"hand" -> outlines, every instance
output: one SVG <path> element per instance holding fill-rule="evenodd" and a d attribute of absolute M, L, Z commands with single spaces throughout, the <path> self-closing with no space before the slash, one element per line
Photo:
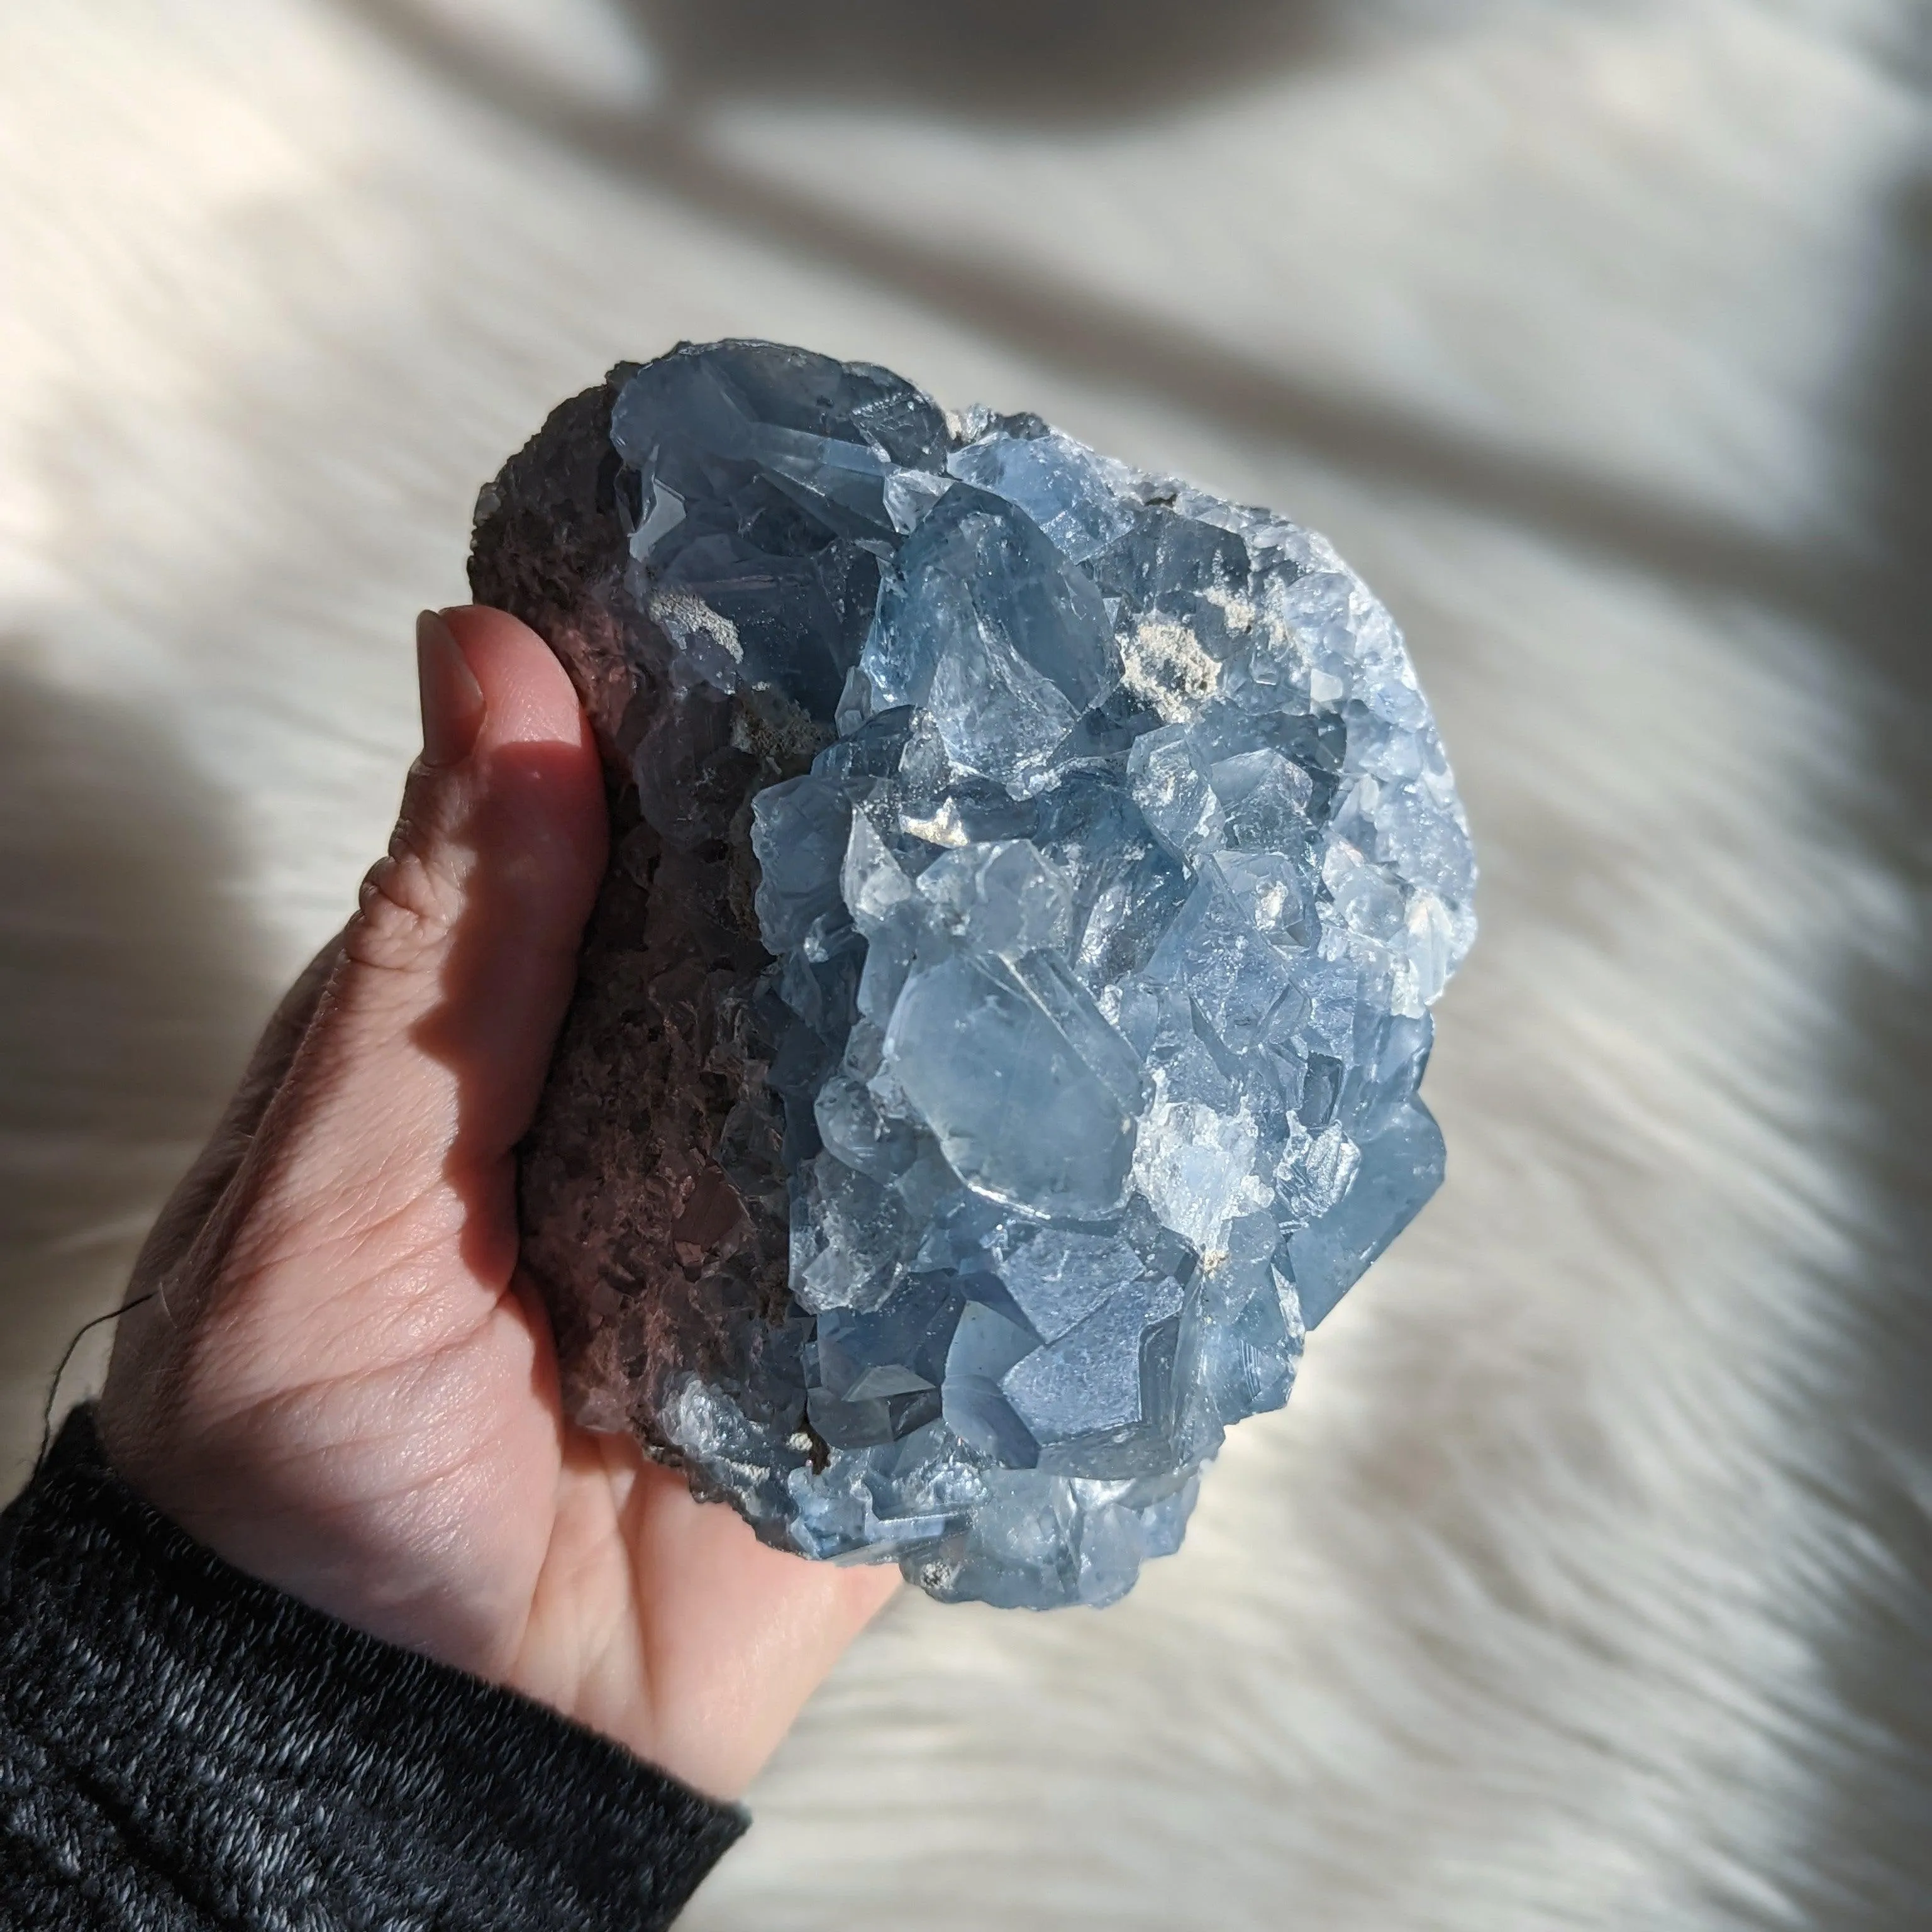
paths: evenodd
<path fill-rule="evenodd" d="M 356 916 L 296 984 L 272 1022 L 228 1117 L 143 1250 L 118 1337 L 98 1420 L 108 1458 L 132 1486 L 228 1561 L 354 1625 L 538 1699 L 717 1796 L 740 1793 L 847 1642 L 892 1592 L 891 1571 L 832 1568 L 766 1549 L 728 1508 L 694 1502 L 681 1476 L 649 1462 L 628 1441 L 586 1432 L 566 1420 L 546 1318 L 518 1268 L 513 1150 L 533 1112 L 605 855 L 603 794 L 596 748 L 566 674 L 536 634 L 501 612 L 470 608 L 418 626 L 425 751 L 410 773 L 390 853 L 368 875 Z"/>

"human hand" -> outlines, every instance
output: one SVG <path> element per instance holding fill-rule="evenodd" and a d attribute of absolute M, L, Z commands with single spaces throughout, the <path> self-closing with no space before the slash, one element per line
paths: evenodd
<path fill-rule="evenodd" d="M 604 807 L 596 750 L 566 674 L 535 633 L 502 613 L 472 607 L 419 626 L 425 752 L 411 771 L 390 854 L 368 875 L 356 916 L 292 988 L 269 1026 L 226 1120 L 164 1213 L 141 1255 L 116 1342 L 97 1420 L 108 1460 L 136 1490 L 229 1562 L 354 1625 L 538 1699 L 716 1796 L 739 1795 L 845 1645 L 892 1592 L 895 1572 L 819 1565 L 764 1547 L 728 1508 L 695 1503 L 681 1476 L 648 1462 L 628 1440 L 586 1432 L 565 1419 L 546 1318 L 518 1266 L 513 1151 L 534 1110 L 604 858 Z"/>

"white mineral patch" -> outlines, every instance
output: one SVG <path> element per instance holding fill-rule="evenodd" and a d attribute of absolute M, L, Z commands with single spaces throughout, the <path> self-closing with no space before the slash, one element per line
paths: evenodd
<path fill-rule="evenodd" d="M 1121 638 L 1122 679 L 1127 688 L 1168 723 L 1186 722 L 1194 718 L 1220 686 L 1222 666 L 1202 646 L 1192 628 L 1166 618 L 1150 617 L 1140 620 Z"/>
<path fill-rule="evenodd" d="M 745 655 L 736 624 L 692 593 L 674 587 L 658 586 L 652 592 L 646 605 L 649 615 L 670 638 L 688 664 L 705 681 L 726 691 L 734 688 Z"/>

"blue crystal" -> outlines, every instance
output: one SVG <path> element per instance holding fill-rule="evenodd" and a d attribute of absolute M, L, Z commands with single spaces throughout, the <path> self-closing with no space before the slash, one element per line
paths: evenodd
<path fill-rule="evenodd" d="M 573 1406 L 588 1423 L 628 1427 L 778 1545 L 822 1558 L 893 1560 L 934 1596 L 1035 1606 L 1111 1601 L 1179 1541 L 1202 1472 L 1231 1424 L 1286 1400 L 1304 1338 L 1440 1184 L 1443 1143 L 1417 1090 L 1432 1036 L 1430 1008 L 1474 937 L 1469 836 L 1438 735 L 1389 615 L 1323 539 L 1277 517 L 1126 469 L 1029 416 L 949 418 L 899 377 L 766 344 L 683 346 L 564 406 L 479 503 L 477 588 L 538 623 L 586 692 L 631 830 L 623 832 L 524 1174 L 526 1256 L 549 1297 Z"/>

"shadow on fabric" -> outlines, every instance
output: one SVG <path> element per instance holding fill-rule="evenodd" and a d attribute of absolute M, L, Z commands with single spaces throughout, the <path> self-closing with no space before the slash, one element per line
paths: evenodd
<path fill-rule="evenodd" d="M 1892 202 L 1890 284 L 1855 410 L 1852 442 L 1866 454 L 1864 514 L 1872 548 L 1862 572 L 1848 577 L 1835 635 L 1864 727 L 1864 759 L 1831 801 L 1888 895 L 1876 921 L 1820 881 L 1820 918 L 1858 921 L 1864 934 L 1843 1002 L 1844 1139 L 1867 1211 L 1856 1249 L 1876 1263 L 1833 1314 L 1844 1358 L 1838 1385 L 1852 1397 L 1827 1430 L 1835 1453 L 1814 1472 L 1843 1529 L 1833 1574 L 1820 1584 L 1835 1596 L 1834 1625 L 1820 1659 L 1838 1708 L 1853 1716 L 1856 1728 L 1813 1744 L 1837 1768 L 1807 1862 L 1820 1880 L 1814 1923 L 1908 1930 L 1932 1922 L 1932 168 L 1901 184 Z M 1918 62 L 1920 82 L 1932 94 L 1932 44 Z"/>
<path fill-rule="evenodd" d="M 1696 506 L 1620 484 L 1562 459 L 1531 454 L 1368 394 L 1339 392 L 1186 325 L 1054 276 L 873 220 L 730 154 L 705 129 L 703 111 L 729 91 L 777 90 L 775 55 L 752 46 L 750 23 L 777 0 L 730 0 L 703 25 L 704 0 L 635 0 L 632 16 L 660 28 L 668 20 L 672 78 L 663 91 L 669 105 L 614 110 L 583 97 L 449 23 L 419 0 L 334 0 L 466 98 L 488 106 L 615 177 L 670 197 L 756 243 L 914 304 L 1085 384 L 1102 384 L 1198 418 L 1241 442 L 1273 442 L 1369 483 L 1432 496 L 1700 592 L 1737 596 L 1826 622 L 1840 608 L 1837 584 L 1815 559 Z M 1181 59 L 1174 78 L 1162 82 L 1164 34 L 1151 34 L 1132 72 L 1148 85 L 1139 96 L 1103 64 L 1076 80 L 1069 56 L 1077 50 L 1070 34 L 1055 42 L 1066 84 L 1055 92 L 1059 118 L 1077 127 L 1084 119 L 1120 118 L 1128 100 L 1178 107 L 1214 83 L 1312 58 L 1322 44 L 1314 15 L 1288 13 L 1268 32 L 1259 2 L 1229 7 L 1230 44 L 1246 46 L 1249 57 L 1232 67 Z M 788 92 L 795 98 L 839 100 L 834 83 L 814 94 L 814 74 L 842 66 L 838 52 L 874 0 L 849 0 L 776 43 L 798 50 Z M 870 84 L 912 95 L 956 28 L 920 29 L 883 64 Z M 976 86 L 956 72 L 940 104 L 956 112 Z M 1041 20 L 1088 18 L 1085 0 L 1041 5 Z M 965 9 L 965 18 L 1004 16 L 1004 0 Z M 1008 54 L 983 52 L 975 70 L 983 80 Z M 1246 41 L 1231 34 L 1238 18 L 1255 28 Z"/>
<path fill-rule="evenodd" d="M 1279 65 L 1320 53 L 1329 40 L 1329 0 L 948 0 L 948 4 L 909 7 L 902 0 L 819 0 L 807 7 L 788 0 L 626 0 L 628 10 L 670 74 L 679 98 L 805 97 L 820 104 L 904 104 L 930 113 L 1061 126 L 1112 122 L 1174 109 L 1204 94 L 1247 84 Z"/>

